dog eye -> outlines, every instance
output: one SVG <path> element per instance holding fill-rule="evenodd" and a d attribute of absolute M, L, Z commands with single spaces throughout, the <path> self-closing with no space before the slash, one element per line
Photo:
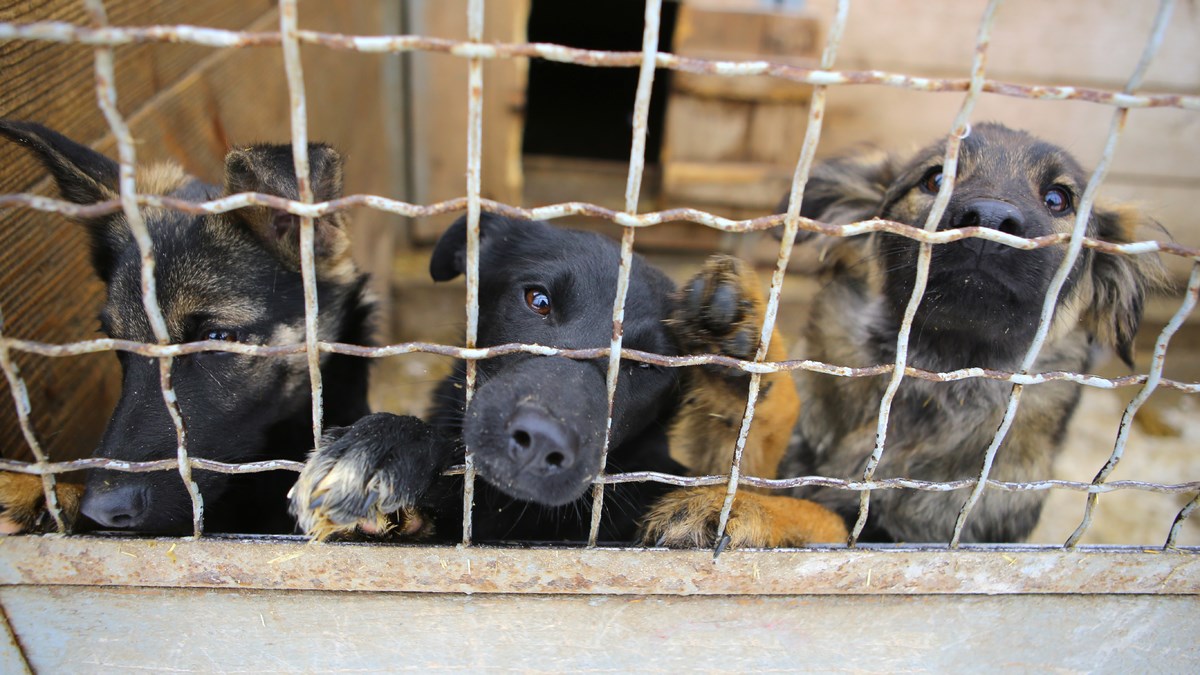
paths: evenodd
<path fill-rule="evenodd" d="M 931 194 L 936 194 L 940 189 L 943 177 L 943 170 L 941 166 L 937 166 L 927 171 L 923 177 L 920 184 L 923 190 Z"/>
<path fill-rule="evenodd" d="M 201 335 L 201 340 L 224 341 L 236 342 L 240 340 L 238 334 L 235 330 L 229 329 L 217 328 L 203 331 Z"/>
<path fill-rule="evenodd" d="M 545 316 L 550 313 L 552 306 L 550 298 L 544 289 L 536 287 L 532 287 L 525 290 L 525 301 L 528 307 L 541 316 Z"/>
<path fill-rule="evenodd" d="M 1053 213 L 1058 214 L 1062 214 L 1068 212 L 1072 207 L 1070 194 L 1065 188 L 1056 186 L 1046 191 L 1043 197 L 1045 206 Z"/>

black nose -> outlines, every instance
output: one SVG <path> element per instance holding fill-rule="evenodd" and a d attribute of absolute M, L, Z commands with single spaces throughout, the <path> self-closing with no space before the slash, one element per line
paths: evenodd
<path fill-rule="evenodd" d="M 954 227 L 962 227 L 979 226 L 997 230 L 1009 234 L 1017 236 L 1024 236 L 1025 226 L 1024 218 L 1019 210 L 1012 205 L 1002 201 L 991 199 L 974 199 L 963 206 L 954 221 Z"/>
<path fill-rule="evenodd" d="M 509 433 L 508 452 L 522 471 L 530 471 L 540 475 L 552 474 L 568 468 L 574 464 L 577 454 L 577 443 L 572 433 L 559 421 L 551 417 L 548 412 L 537 408 L 523 407 L 517 410 L 509 420 L 507 427 Z"/>
<path fill-rule="evenodd" d="M 105 527 L 117 529 L 136 529 L 146 521 L 148 502 L 144 488 L 136 485 L 125 485 L 108 490 L 98 491 L 89 490 L 85 495 L 80 506 L 82 513 L 90 519 Z"/>

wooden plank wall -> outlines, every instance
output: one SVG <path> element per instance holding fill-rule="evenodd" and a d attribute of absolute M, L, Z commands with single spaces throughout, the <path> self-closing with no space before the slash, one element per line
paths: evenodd
<path fill-rule="evenodd" d="M 987 62 L 988 78 L 1029 84 L 1074 85 L 1120 91 L 1138 61 L 1151 28 L 1157 3 L 1111 0 L 1047 3 L 1036 0 L 1007 0 L 998 11 Z M 911 0 L 860 0 L 852 3 L 848 24 L 835 67 L 843 69 L 874 69 L 937 77 L 966 77 L 969 73 L 977 27 L 985 2 L 928 3 Z M 1101 194 L 1111 199 L 1141 203 L 1182 243 L 1200 247 L 1200 221 L 1193 206 L 1200 198 L 1200 113 L 1173 109 L 1132 110 Z M 962 94 L 926 94 L 878 86 L 832 87 L 819 154 L 822 158 L 867 142 L 901 152 L 926 143 L 947 132 L 961 104 Z M 992 120 L 1028 130 L 1069 149 L 1089 169 L 1100 157 L 1114 108 L 1083 102 L 1034 101 L 984 94 L 972 118 L 978 121 Z M 1141 92 L 1200 94 L 1200 8 L 1193 3 L 1179 3 Z M 834 15 L 835 0 L 811 0 L 806 7 L 829 23 Z M 1171 259 L 1173 271 L 1186 275 L 1187 262 Z"/>
<path fill-rule="evenodd" d="M 440 53 L 416 53 L 412 55 L 413 138 L 414 200 L 423 204 L 466 196 L 467 129 L 468 121 L 468 62 L 463 58 Z M 523 187 L 521 152 L 524 100 L 528 63 L 525 58 L 486 60 L 483 71 L 482 196 L 509 204 L 520 204 Z M 468 39 L 466 18 L 467 0 L 413 0 L 409 5 L 410 32 L 435 37 L 462 40 Z M 485 4 L 484 37 L 486 41 L 525 42 L 530 0 L 491 0 Z M 412 233 L 418 242 L 431 244 L 460 213 L 430 218 L 416 219 Z"/>
<path fill-rule="evenodd" d="M 215 50 L 199 46 L 157 44 L 117 48 L 117 99 L 138 143 L 138 161 L 174 160 L 193 174 L 215 183 L 221 180 L 224 154 L 231 144 L 260 141 L 286 142 L 290 136 L 287 90 L 279 48 Z M 0 301 L 8 335 L 57 343 L 97 337 L 97 317 L 104 289 L 92 275 L 82 228 L 60 217 L 15 209 L 0 213 Z M 396 109 L 400 70 L 397 56 L 364 55 L 306 46 L 302 53 L 309 99 L 309 138 L 333 143 L 347 156 L 346 187 L 349 193 L 366 192 L 404 198 L 402 114 Z M 115 157 L 115 147 L 95 100 L 92 49 L 77 45 L 12 41 L 0 43 L 0 116 L 39 121 Z M 119 370 L 113 354 L 66 359 L 16 357 L 30 387 L 36 432 L 55 460 L 89 455 L 119 393 Z M 278 14 L 271 0 L 213 0 L 202 3 L 136 0 L 110 0 L 106 5 L 113 25 L 190 24 L 238 30 L 278 30 Z M 301 27 L 345 33 L 376 34 L 399 32 L 400 9 L 390 3 L 302 2 L 300 9 Z M 352 215 L 356 257 L 374 274 L 381 297 L 387 298 L 387 276 L 402 219 L 362 209 Z M 0 144 L 0 192 L 56 193 L 36 162 L 13 144 Z M 0 22 L 50 20 L 88 23 L 77 0 L 33 2 L 0 1 Z M 0 394 L 0 455 L 12 458 L 29 458 L 6 386 Z"/>

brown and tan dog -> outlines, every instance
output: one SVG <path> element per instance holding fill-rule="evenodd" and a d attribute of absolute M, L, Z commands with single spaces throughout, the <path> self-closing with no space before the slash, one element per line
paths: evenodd
<path fill-rule="evenodd" d="M 977 238 L 934 247 L 927 288 L 912 325 L 908 365 L 935 372 L 973 367 L 1017 371 L 1036 330 L 1047 289 L 1065 254 L 1063 245 L 1024 251 Z M 1088 176 L 1066 150 L 1026 133 L 997 124 L 982 124 L 962 142 L 956 184 L 939 229 L 982 226 L 1026 238 L 1071 232 Z M 861 367 L 893 363 L 900 320 L 913 289 L 918 245 L 914 240 L 889 233 L 842 239 L 820 237 L 827 284 L 816 298 L 806 332 L 806 357 L 833 364 Z M 1004 413 L 1011 384 L 982 378 L 940 383 L 905 377 L 893 403 L 885 449 L 875 477 L 951 481 L 976 477 Z M 1155 254 L 1132 256 L 1105 254 L 1084 248 L 1059 295 L 1052 326 L 1032 371 L 1086 372 L 1093 367 L 1100 347 L 1111 347 L 1129 365 L 1146 295 L 1162 284 L 1161 264 Z M 944 143 L 934 143 L 904 162 L 880 153 L 861 153 L 816 166 L 805 195 L 802 215 L 835 225 L 877 217 L 922 227 L 941 183 Z M 784 461 L 782 474 L 859 478 L 874 446 L 877 415 L 887 377 L 846 378 L 803 372 L 798 377 L 803 407 L 795 441 Z M 1002 481 L 1046 480 L 1081 392 L 1076 384 L 1055 382 L 1026 387 L 1010 432 L 996 454 L 990 478 Z M 873 492 L 864 540 L 920 542 L 948 540 L 967 493 L 894 489 Z M 962 532 L 964 541 L 1010 542 L 1025 539 L 1038 520 L 1046 492 L 987 490 Z M 1139 228 L 1157 226 L 1131 209 L 1098 205 L 1091 213 L 1086 236 L 1116 243 L 1135 241 Z M 859 494 L 854 491 L 809 487 L 794 492 L 832 508 L 852 523 L 857 517 Z"/>

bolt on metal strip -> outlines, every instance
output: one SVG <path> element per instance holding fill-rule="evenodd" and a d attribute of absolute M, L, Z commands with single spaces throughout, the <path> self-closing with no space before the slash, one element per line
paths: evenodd
<path fill-rule="evenodd" d="M 1163 547 L 1164 550 L 1169 550 L 1177 548 L 1176 542 L 1180 531 L 1184 522 L 1200 505 L 1200 492 L 1198 492 L 1195 497 L 1186 504 L 1177 515 L 1173 523 Z"/>
<path fill-rule="evenodd" d="M 1022 362 L 1020 373 L 1027 373 L 1031 371 L 1049 332 L 1054 313 L 1063 287 L 1082 249 L 1082 243 L 1099 188 L 1108 172 L 1119 136 L 1123 130 L 1128 116 L 1128 109 L 1119 109 L 1114 113 L 1102 156 L 1088 183 L 1080 202 L 1072 235 L 1062 262 L 1048 287 L 1035 336 Z M 984 490 L 996 454 L 1014 420 L 1024 386 L 1019 384 L 1013 384 L 1003 419 L 992 441 L 986 450 L 979 480 L 961 509 L 957 518 L 950 544 L 952 548 L 958 547 L 967 519 Z M 1124 90 L 1130 93 L 1138 87 L 1160 46 L 1174 6 L 1174 0 L 1162 0 L 1153 29 L 1139 62 Z"/>
<path fill-rule="evenodd" d="M 804 142 L 791 185 L 781 241 L 773 274 L 754 363 L 763 363 L 766 359 L 777 318 L 783 283 L 799 226 L 799 219 L 804 193 L 819 142 L 825 111 L 827 86 L 817 84 L 813 90 Z M 746 405 L 734 449 L 725 497 L 719 516 L 715 537 L 718 553 L 725 544 L 725 532 L 738 488 L 741 471 L 740 465 L 753 420 L 761 385 L 762 374 L 752 373 L 749 381 Z M 821 59 L 821 69 L 826 70 L 832 67 L 848 20 L 849 0 L 839 0 L 835 15 Z"/>
<path fill-rule="evenodd" d="M 311 184 L 308 146 L 306 97 L 299 43 L 296 37 L 298 14 L 296 0 L 280 0 L 279 7 L 283 57 L 288 86 L 291 129 L 292 152 L 300 203 L 311 204 L 314 198 Z M 323 410 L 323 393 L 319 346 L 319 313 L 315 256 L 315 225 L 312 216 L 302 215 L 300 219 L 299 245 L 305 313 L 305 343 L 310 386 L 313 448 L 319 448 L 322 434 Z"/>
<path fill-rule="evenodd" d="M 137 204 L 195 214 L 218 214 L 253 205 L 266 206 L 301 216 L 319 217 L 359 206 L 407 217 L 425 217 L 466 210 L 466 197 L 423 205 L 417 205 L 373 195 L 352 195 L 333 200 L 308 204 L 262 193 L 239 193 L 206 202 L 193 202 L 157 195 L 137 195 Z M 769 229 L 783 224 L 786 213 L 736 220 L 690 208 L 676 208 L 637 215 L 582 202 L 567 202 L 528 209 L 481 198 L 481 210 L 519 219 L 550 220 L 576 215 L 585 215 L 608 220 L 624 227 L 643 228 L 676 221 L 691 222 L 724 232 L 744 233 Z M 839 225 L 830 225 L 801 216 L 797 220 L 799 229 L 835 237 L 849 237 L 875 232 L 888 232 L 926 243 L 941 244 L 973 237 L 1024 250 L 1043 248 L 1069 241 L 1070 234 L 1050 234 L 1028 239 L 977 226 L 929 232 L 906 224 L 875 218 Z M 121 202 L 116 200 L 85 206 L 32 194 L 0 195 L 0 208 L 20 207 L 77 218 L 93 217 L 121 211 Z M 1200 261 L 1200 248 L 1188 247 L 1172 241 L 1149 240 L 1120 244 L 1085 238 L 1083 246 L 1108 253 L 1128 255 L 1156 252 Z"/>
<path fill-rule="evenodd" d="M 468 127 L 467 131 L 468 149 L 467 165 L 466 280 L 466 348 L 476 348 L 478 334 L 479 296 L 479 270 L 481 199 L 483 78 L 483 61 L 478 57 L 468 60 Z M 470 545 L 472 536 L 472 515 L 476 474 L 473 452 L 464 444 L 464 472 L 462 536 L 462 545 Z M 467 13 L 469 39 L 476 43 L 482 41 L 484 24 L 484 0 L 469 0 Z M 474 394 L 476 384 L 477 362 L 467 357 L 465 377 L 465 405 L 469 405 Z"/>
<path fill-rule="evenodd" d="M 604 478 L 611 437 L 612 419 L 622 353 L 624 315 L 630 276 L 632 270 L 635 229 L 625 226 L 622 236 L 617 284 L 612 315 L 612 331 L 606 380 L 607 404 L 605 435 L 601 453 L 598 476 L 593 485 L 593 500 L 588 541 L 588 547 L 596 547 L 604 503 Z M 625 213 L 635 215 L 637 211 L 645 163 L 645 144 L 648 128 L 649 113 L 658 47 L 662 0 L 647 0 L 645 4 L 642 55 L 634 106 L 632 139 L 625 197 Z"/>
<path fill-rule="evenodd" d="M 169 332 L 158 301 L 155 274 L 155 263 L 152 240 L 137 203 L 136 186 L 136 151 L 131 133 L 117 106 L 117 93 L 115 87 L 114 50 L 110 47 L 97 47 L 94 52 L 96 89 L 98 102 L 117 143 L 119 162 L 119 195 L 123 213 L 141 255 L 141 286 L 143 305 L 157 343 L 170 344 Z M 193 515 L 193 537 L 202 536 L 204 504 L 202 496 L 191 474 L 191 464 L 188 456 L 186 426 L 178 405 L 177 397 L 172 385 L 173 357 L 163 357 L 159 359 L 160 382 L 164 403 L 174 426 L 177 442 L 177 457 L 179 473 L 190 496 Z M 95 24 L 102 26 L 107 25 L 107 15 L 103 0 L 83 0 L 83 5 Z"/>
<path fill-rule="evenodd" d="M 1156 342 L 1151 368 L 1146 382 L 1127 406 L 1123 413 L 1113 451 L 1104 466 L 1092 481 L 1096 485 L 1103 484 L 1115 469 L 1122 458 L 1135 415 L 1148 398 L 1156 389 L 1161 380 L 1169 341 L 1182 325 L 1194 308 L 1200 295 L 1200 263 L 1193 267 L 1183 302 L 1168 324 L 1163 329 Z M 1088 497 L 1082 521 L 1064 544 L 1065 549 L 1075 548 L 1091 523 L 1099 492 L 1091 492 Z"/>
<path fill-rule="evenodd" d="M 302 30 L 296 32 L 300 42 L 337 50 L 371 53 L 439 52 L 461 58 L 494 59 L 525 57 L 592 67 L 631 67 L 641 65 L 642 53 L 580 49 L 545 43 L 479 43 L 421 36 L 365 36 Z M 0 21 L 0 39 L 78 43 L 93 46 L 117 46 L 138 43 L 176 43 L 218 48 L 234 48 L 281 45 L 280 32 L 243 32 L 188 25 L 108 27 L 85 27 L 63 22 L 46 21 L 19 24 Z M 731 61 L 687 57 L 661 52 L 656 57 L 656 67 L 675 71 L 731 77 L 764 75 L 807 85 L 878 85 L 923 92 L 968 91 L 969 80 L 961 78 L 930 78 L 876 70 L 854 71 L 834 71 L 814 69 L 763 60 Z M 985 79 L 984 92 L 1007 96 L 1050 101 L 1080 101 L 1130 108 L 1170 107 L 1200 111 L 1200 97 L 1178 94 L 1135 95 L 1086 87 L 1029 85 Z"/>
<path fill-rule="evenodd" d="M 7 342 L 0 338 L 0 369 L 4 371 L 16 409 L 17 416 L 22 433 L 35 459 L 35 464 L 42 473 L 42 486 L 46 507 L 54 521 L 58 532 L 63 533 L 67 532 L 67 526 L 57 499 L 56 482 L 52 473 L 45 472 L 50 466 L 49 459 L 37 438 L 31 419 L 31 404 L 27 388 L 17 365 L 13 359 Z M 0 310 L 0 337 L 3 338 L 4 326 L 4 316 Z"/>
<path fill-rule="evenodd" d="M 989 0 L 981 19 L 972 66 L 971 85 L 955 120 L 952 131 L 947 140 L 947 146 L 943 161 L 943 180 L 923 229 L 929 232 L 936 231 L 952 194 L 957 173 L 958 155 L 961 142 L 970 132 L 970 116 L 981 94 L 987 53 L 996 10 L 1001 0 Z M 922 242 L 919 247 L 913 291 L 907 304 L 898 333 L 894 369 L 880 404 L 876 433 L 876 444 L 863 472 L 863 481 L 870 481 L 881 459 L 886 440 L 891 406 L 906 371 L 909 341 L 913 320 L 926 288 L 932 255 L 932 245 Z M 855 546 L 865 526 L 869 511 L 870 491 L 860 493 L 859 514 L 848 541 L 850 546 Z"/>

